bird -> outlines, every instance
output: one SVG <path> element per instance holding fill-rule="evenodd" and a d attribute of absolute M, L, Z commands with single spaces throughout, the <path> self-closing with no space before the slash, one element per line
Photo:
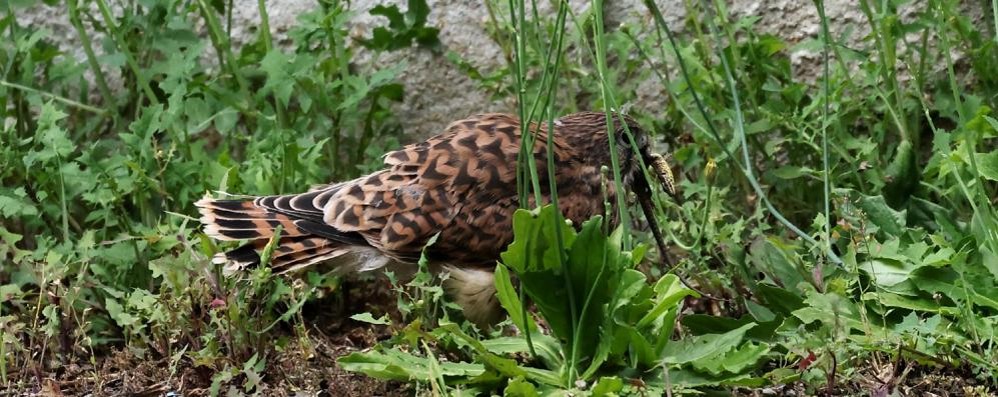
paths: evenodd
<path fill-rule="evenodd" d="M 465 318 L 482 327 L 497 323 L 504 316 L 495 296 L 493 272 L 503 250 L 513 241 L 512 218 L 518 208 L 535 206 L 534 194 L 521 204 L 517 188 L 517 164 L 525 129 L 517 116 L 500 113 L 481 113 L 450 123 L 442 133 L 383 155 L 384 168 L 354 179 L 318 186 L 302 193 L 238 198 L 213 198 L 208 194 L 196 203 L 205 235 L 221 241 L 244 241 L 243 245 L 215 256 L 213 262 L 223 265 L 228 274 L 260 264 L 262 252 L 274 238 L 276 242 L 267 263 L 274 273 L 292 273 L 325 261 L 339 273 L 362 272 L 383 268 L 415 270 L 421 255 L 448 275 L 443 281 L 443 288 L 462 309 Z M 634 119 L 621 113 L 591 112 L 573 113 L 554 119 L 552 123 L 530 123 L 527 136 L 533 136 L 533 154 L 543 201 L 549 201 L 547 142 L 549 133 L 553 149 L 554 178 L 561 213 L 576 226 L 597 215 L 604 215 L 612 226 L 619 222 L 615 205 L 608 211 L 604 201 L 616 204 L 617 186 L 605 174 L 611 163 L 610 139 L 614 141 L 623 189 L 636 193 L 664 256 L 664 245 L 650 210 L 650 188 L 642 166 L 649 167 L 667 194 L 676 196 L 672 173 L 662 156 L 651 152 L 649 136 Z"/>

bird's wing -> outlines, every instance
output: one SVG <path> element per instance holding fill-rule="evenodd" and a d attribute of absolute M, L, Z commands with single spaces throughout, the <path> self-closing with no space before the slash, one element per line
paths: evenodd
<path fill-rule="evenodd" d="M 497 114 L 483 114 L 452 123 L 443 134 L 386 154 L 384 159 L 385 169 L 360 178 L 296 195 L 262 197 L 254 201 L 256 205 L 294 218 L 296 226 L 304 232 L 340 241 L 359 235 L 369 244 L 396 258 L 409 261 L 415 260 L 430 237 L 439 232 L 442 239 L 456 238 L 475 233 L 475 225 L 467 222 L 468 217 L 460 217 L 462 224 L 453 224 L 456 217 L 466 207 L 465 199 L 507 199 L 515 196 L 515 159 L 518 142 L 519 127 L 514 117 Z M 452 247 L 461 243 L 454 241 L 443 241 L 441 246 Z M 506 225 L 505 221 L 492 219 L 486 223 Z"/>

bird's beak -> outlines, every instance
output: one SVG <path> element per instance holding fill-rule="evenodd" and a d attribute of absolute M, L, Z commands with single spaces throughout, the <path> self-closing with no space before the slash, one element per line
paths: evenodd
<path fill-rule="evenodd" d="M 682 204 L 681 197 L 678 192 L 673 173 L 668 163 L 664 157 L 656 153 L 652 153 L 649 155 L 650 159 L 650 164 L 664 191 L 678 204 Z"/>

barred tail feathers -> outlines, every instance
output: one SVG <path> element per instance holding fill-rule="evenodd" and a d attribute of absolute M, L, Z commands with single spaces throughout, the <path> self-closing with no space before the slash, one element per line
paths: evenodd
<path fill-rule="evenodd" d="M 206 234 L 215 239 L 227 241 L 266 239 L 273 237 L 275 231 L 280 225 L 281 229 L 281 236 L 286 237 L 304 236 L 308 234 L 299 228 L 291 217 L 258 206 L 255 199 L 233 200 L 217 200 L 205 198 L 195 203 L 201 215 L 201 219 Z"/>
<path fill-rule="evenodd" d="M 287 215 L 271 211 L 256 204 L 260 198 L 246 199 L 224 199 L 220 200 L 205 198 L 195 203 L 200 213 L 204 231 L 210 237 L 225 241 L 250 240 L 245 244 L 228 252 L 217 254 L 213 259 L 214 263 L 226 265 L 225 271 L 229 273 L 260 264 L 261 253 L 280 227 L 280 237 L 270 257 L 268 265 L 278 273 L 290 272 L 322 261 L 340 256 L 347 252 L 342 245 L 330 240 L 312 235 L 296 225 L 295 220 Z"/>
<path fill-rule="evenodd" d="M 339 231 L 310 219 L 299 219 L 296 215 L 303 212 L 299 209 L 289 209 L 290 214 L 273 210 L 274 204 L 282 206 L 295 196 L 268 196 L 244 199 L 218 199 L 204 198 L 195 203 L 200 213 L 205 235 L 223 241 L 248 241 L 244 245 L 229 251 L 217 254 L 213 259 L 213 263 L 225 265 L 225 272 L 229 274 L 260 264 L 260 254 L 275 235 L 277 228 L 281 228 L 279 237 L 269 258 L 268 265 L 276 273 L 288 273 L 308 267 L 319 262 L 334 261 L 336 270 L 341 272 L 374 270 L 383 266 L 389 261 L 371 247 L 359 245 L 365 241 L 361 237 Z"/>

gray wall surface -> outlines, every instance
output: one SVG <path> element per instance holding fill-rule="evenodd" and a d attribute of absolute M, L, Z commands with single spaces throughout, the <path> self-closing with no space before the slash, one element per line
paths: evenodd
<path fill-rule="evenodd" d="M 378 56 L 377 62 L 387 65 L 403 62 L 408 66 L 400 76 L 406 90 L 406 101 L 395 108 L 407 131 L 424 135 L 436 133 L 451 120 L 482 111 L 510 111 L 515 105 L 509 101 L 494 101 L 441 54 L 435 54 L 425 49 L 414 47 Z M 428 0 L 431 9 L 429 24 L 440 29 L 439 37 L 446 49 L 457 52 L 482 71 L 493 70 L 505 63 L 501 50 L 485 30 L 489 15 L 482 2 L 474 0 Z M 728 0 L 728 10 L 733 18 L 752 16 L 760 18 L 755 26 L 763 32 L 775 34 L 787 42 L 790 47 L 818 36 L 820 29 L 818 14 L 813 2 L 808 0 L 774 0 L 758 1 Z M 25 25 L 49 29 L 64 50 L 82 60 L 84 56 L 64 5 L 53 7 L 40 5 L 21 11 L 17 18 Z M 855 0 L 826 0 L 826 9 L 832 34 L 837 37 L 846 32 L 850 32 L 844 44 L 852 46 L 869 33 L 868 23 Z M 315 2 L 307 0 L 270 0 L 267 5 L 271 30 L 278 43 L 288 44 L 287 32 L 296 24 L 296 16 L 315 7 Z M 612 30 L 624 22 L 644 32 L 652 28 L 654 22 L 640 0 L 612 0 L 605 3 L 606 27 Z M 252 41 L 260 20 L 256 0 L 234 0 L 233 25 L 232 30 L 236 45 Z M 369 36 L 372 28 L 386 24 L 384 17 L 372 16 L 367 12 L 377 4 L 390 3 L 405 9 L 405 1 L 357 0 L 351 4 L 357 15 L 351 22 L 351 36 L 356 37 Z M 813 81 L 820 72 L 819 53 L 794 49 L 790 55 L 796 74 L 807 81 Z M 682 27 L 686 13 L 685 0 L 656 0 L 666 20 L 674 30 Z M 658 84 L 641 84 L 639 90 L 637 107 L 654 108 L 664 96 Z M 901 10 L 901 19 L 909 18 L 925 5 L 913 1 Z M 571 8 L 577 13 L 590 8 L 590 1 L 570 0 Z M 372 56 L 357 45 L 357 62 L 361 64 L 372 61 Z M 551 1 L 539 1 L 544 8 L 541 12 L 553 15 Z M 978 20 L 984 19 L 980 12 L 969 11 Z M 112 72 L 109 77 L 113 82 L 116 76 Z M 977 7 L 976 3 L 962 7 Z"/>

